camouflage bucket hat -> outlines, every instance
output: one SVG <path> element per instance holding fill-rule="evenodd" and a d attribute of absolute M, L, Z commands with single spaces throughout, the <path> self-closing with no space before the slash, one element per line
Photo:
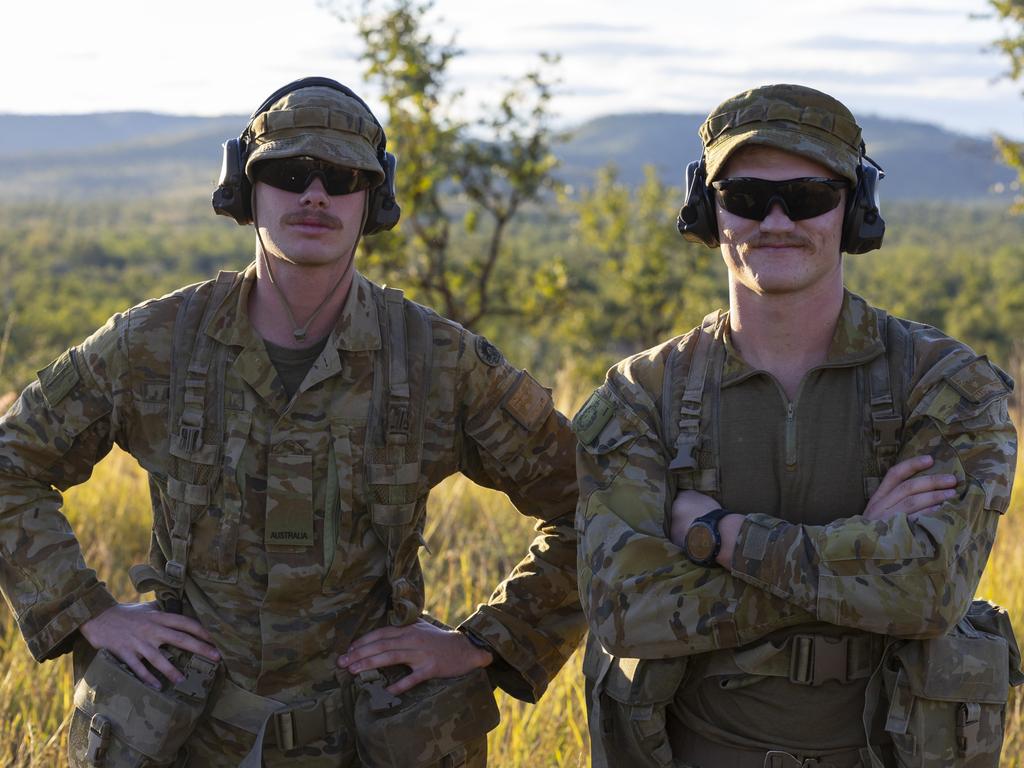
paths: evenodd
<path fill-rule="evenodd" d="M 264 160 L 302 156 L 309 156 L 345 167 L 367 171 L 376 178 L 375 186 L 384 181 L 384 171 L 377 157 L 376 148 L 383 138 L 383 131 L 367 108 L 356 99 L 330 87 L 314 86 L 293 91 L 285 95 L 253 119 L 248 129 L 251 137 L 245 172 L 251 181 L 253 164 Z"/>
<path fill-rule="evenodd" d="M 861 131 L 852 114 L 842 103 L 825 93 L 800 85 L 776 84 L 759 87 L 730 98 L 714 109 L 699 130 L 703 142 L 708 182 L 714 180 L 733 152 L 745 145 L 762 145 L 783 149 L 819 162 L 856 185 L 862 149 Z"/>

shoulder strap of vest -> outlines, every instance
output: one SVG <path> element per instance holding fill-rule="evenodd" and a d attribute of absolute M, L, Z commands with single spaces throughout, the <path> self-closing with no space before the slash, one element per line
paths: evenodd
<path fill-rule="evenodd" d="M 870 498 L 887 472 L 894 464 L 899 451 L 907 384 L 912 375 L 912 350 L 909 341 L 909 332 L 902 323 L 892 318 L 883 310 L 875 308 L 879 336 L 884 340 L 885 352 L 870 362 L 866 372 L 868 388 L 868 405 L 870 416 L 870 439 L 865 441 L 865 467 L 869 469 L 865 473 L 864 483 L 865 499 Z"/>
<path fill-rule="evenodd" d="M 724 345 L 714 343 L 714 336 L 722 318 L 720 310 L 707 315 L 700 326 L 672 349 L 666 362 L 663 386 L 662 408 L 666 447 L 671 446 L 675 454 L 668 467 L 678 489 L 691 489 L 711 493 L 719 492 L 718 471 L 717 421 L 722 368 L 724 361 Z M 678 383 L 683 380 L 684 370 L 686 383 L 680 394 Z M 710 461 L 700 461 L 702 453 L 710 457 Z"/>
<path fill-rule="evenodd" d="M 179 307 L 175 322 L 171 354 L 169 423 L 169 469 L 167 481 L 167 493 L 172 505 L 169 553 L 165 552 L 166 564 L 162 574 L 148 565 L 133 567 L 130 572 L 133 583 L 139 591 L 156 591 L 168 611 L 180 612 L 186 572 L 191 527 L 194 521 L 210 503 L 212 483 L 219 465 L 223 419 L 223 384 L 226 347 L 216 343 L 206 332 L 214 312 L 225 299 L 238 277 L 238 272 L 221 271 L 215 280 L 198 286 L 188 292 Z M 215 376 L 209 377 L 211 367 L 215 369 Z"/>
<path fill-rule="evenodd" d="M 391 588 L 389 622 L 400 627 L 414 622 L 422 612 L 422 590 L 418 588 L 418 551 L 422 543 L 422 514 L 418 514 L 420 491 L 420 474 L 423 450 L 423 429 L 430 376 L 432 344 L 430 325 L 425 310 L 404 298 L 402 291 L 385 287 L 379 317 L 384 348 L 378 357 L 385 386 L 374 388 L 375 396 L 386 402 L 374 404 L 373 413 L 378 414 L 379 424 L 371 425 L 371 437 L 367 452 L 366 474 L 372 525 L 387 549 L 387 573 Z"/>

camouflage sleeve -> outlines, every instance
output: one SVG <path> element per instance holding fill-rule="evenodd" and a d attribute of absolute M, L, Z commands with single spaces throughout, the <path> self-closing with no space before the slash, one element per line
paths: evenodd
<path fill-rule="evenodd" d="M 505 492 L 521 513 L 538 519 L 537 535 L 524 558 L 462 627 L 488 643 L 501 659 L 491 672 L 494 681 L 510 694 L 526 701 L 536 701 L 583 637 L 585 626 L 576 585 L 576 535 L 571 519 L 577 493 L 573 457 L 575 439 L 564 416 L 554 409 L 550 393 L 526 372 L 514 368 L 483 338 L 464 331 L 459 365 L 460 435 L 460 470 L 479 484 Z"/>
<path fill-rule="evenodd" d="M 783 627 L 805 623 L 813 618 L 801 608 L 731 576 L 725 569 L 700 567 L 689 562 L 667 536 L 665 524 L 669 490 L 668 461 L 656 428 L 659 419 L 656 405 L 627 363 L 610 373 L 607 381 L 586 403 L 572 423 L 580 441 L 576 462 L 581 491 L 575 520 L 580 535 L 578 561 L 579 586 L 590 629 L 610 653 L 629 658 L 663 658 L 695 654 L 745 644 Z"/>
<path fill-rule="evenodd" d="M 900 637 L 924 638 L 943 634 L 966 613 L 994 542 L 998 519 L 1008 506 L 1016 458 L 1016 432 L 1006 410 L 1010 385 L 986 359 L 953 354 L 925 375 L 910 397 L 899 460 L 928 453 L 936 460 L 929 472 L 957 475 L 959 495 L 933 513 L 873 522 L 858 516 L 838 520 L 824 526 L 798 526 L 764 515 L 752 515 L 743 523 L 732 565 L 735 576 L 813 614 L 822 621 Z"/>
<path fill-rule="evenodd" d="M 122 406 L 118 378 L 123 347 L 118 315 L 79 347 L 71 349 L 41 371 L 0 422 L 0 587 L 35 659 L 41 661 L 67 653 L 79 626 L 116 603 L 94 571 L 85 565 L 80 545 L 61 509 L 61 491 L 88 478 L 95 463 L 110 450 L 113 437 L 112 422 Z"/>

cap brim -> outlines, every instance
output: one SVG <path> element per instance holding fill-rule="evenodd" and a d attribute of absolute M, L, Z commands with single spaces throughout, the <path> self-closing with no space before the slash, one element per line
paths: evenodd
<path fill-rule="evenodd" d="M 735 151 L 744 146 L 753 145 L 767 146 L 791 152 L 819 163 L 855 184 L 857 180 L 856 170 L 860 160 L 859 153 L 850 148 L 848 152 L 837 151 L 835 143 L 821 140 L 805 129 L 794 130 L 774 125 L 770 127 L 763 123 L 755 127 L 718 138 L 704 151 L 708 182 L 715 180 L 727 161 Z"/>
<path fill-rule="evenodd" d="M 302 156 L 308 156 L 349 168 L 365 171 L 375 176 L 375 186 L 383 182 L 385 175 L 374 149 L 362 137 L 354 136 L 349 141 L 334 131 L 329 137 L 313 132 L 304 132 L 294 136 L 277 138 L 271 141 L 259 142 L 249 155 L 246 164 L 246 175 L 252 178 L 251 170 L 254 163 L 274 159 Z"/>

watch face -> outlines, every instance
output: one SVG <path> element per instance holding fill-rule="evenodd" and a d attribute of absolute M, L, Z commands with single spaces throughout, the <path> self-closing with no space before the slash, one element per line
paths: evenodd
<path fill-rule="evenodd" d="M 710 526 L 705 523 L 697 522 L 692 525 L 687 533 L 685 541 L 687 554 L 692 561 L 699 562 L 707 562 L 713 557 L 716 543 L 714 534 Z"/>

